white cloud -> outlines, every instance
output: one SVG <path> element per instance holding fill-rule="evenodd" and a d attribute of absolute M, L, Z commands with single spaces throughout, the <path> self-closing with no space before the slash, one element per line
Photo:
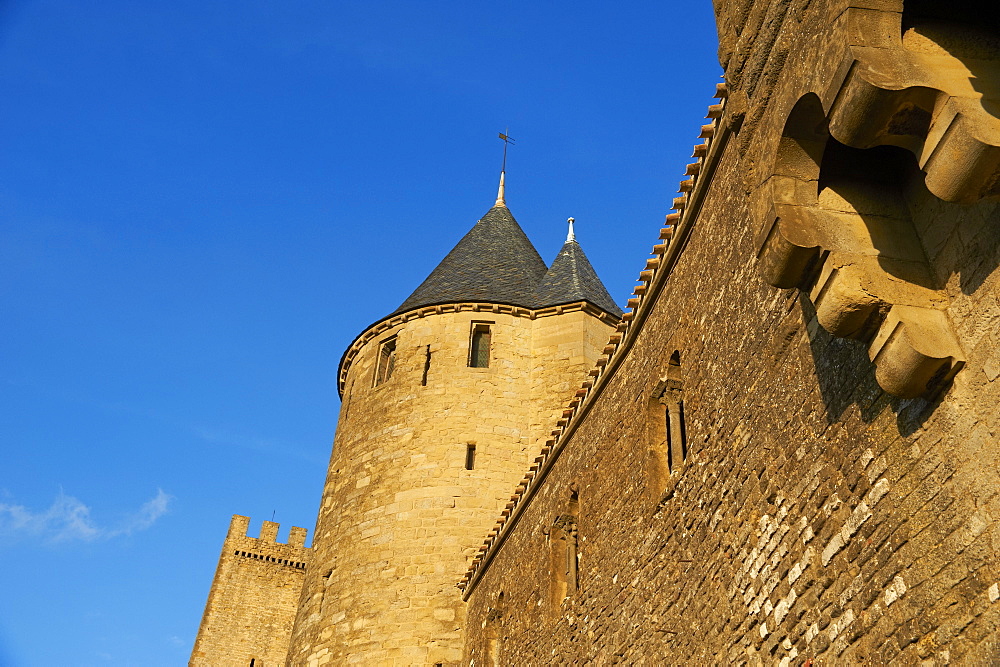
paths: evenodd
<path fill-rule="evenodd" d="M 169 504 L 172 497 L 165 493 L 162 489 L 158 489 L 156 495 L 140 507 L 138 511 L 128 517 L 126 521 L 119 529 L 112 531 L 112 535 L 123 534 L 129 534 L 149 528 L 159 518 L 167 513 Z"/>
<path fill-rule="evenodd" d="M 157 494 L 116 526 L 104 527 L 97 524 L 91 517 L 91 509 L 78 499 L 61 491 L 47 510 L 34 511 L 22 505 L 0 503 L 0 536 L 7 538 L 33 538 L 52 543 L 80 540 L 93 541 L 127 535 L 149 528 L 160 517 L 167 512 L 171 496 L 158 489 Z"/>

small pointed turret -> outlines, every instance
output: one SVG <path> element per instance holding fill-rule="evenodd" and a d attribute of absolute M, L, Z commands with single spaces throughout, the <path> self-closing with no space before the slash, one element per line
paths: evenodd
<path fill-rule="evenodd" d="M 495 204 L 497 206 L 506 208 L 505 197 L 505 172 L 501 170 L 498 192 L 497 198 Z"/>
<path fill-rule="evenodd" d="M 505 204 L 505 171 L 501 170 L 497 200 L 495 204 L 454 247 L 428 276 L 392 314 L 400 313 L 424 306 L 462 302 L 486 302 L 541 309 L 585 300 L 617 318 L 623 313 L 611 297 L 576 240 L 573 218 L 568 218 L 568 232 L 565 244 L 550 268 L 548 268 Z"/>
<path fill-rule="evenodd" d="M 568 218 L 569 229 L 566 242 L 551 266 L 534 291 L 535 308 L 541 308 L 581 301 L 586 301 L 617 317 L 621 316 L 622 312 L 610 295 L 593 268 L 575 237 L 574 218 Z"/>

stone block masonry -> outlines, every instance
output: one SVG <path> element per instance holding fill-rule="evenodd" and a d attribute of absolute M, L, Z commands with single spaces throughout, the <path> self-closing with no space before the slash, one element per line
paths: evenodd
<path fill-rule="evenodd" d="M 934 127 L 949 101 L 924 111 L 914 96 L 908 109 L 921 123 L 902 125 L 902 117 L 849 114 L 852 98 L 837 91 L 863 67 L 837 69 L 838 63 L 880 56 L 901 41 L 915 45 L 924 64 L 969 56 L 965 79 L 983 83 L 1000 73 L 1000 34 L 966 22 L 944 2 L 715 2 L 729 97 L 718 126 L 707 131 L 728 142 L 677 206 L 703 200 L 699 210 L 682 213 L 683 249 L 672 268 L 647 288 L 652 300 L 625 318 L 637 323 L 631 346 L 599 388 L 513 525 L 492 547 L 468 589 L 467 637 L 463 665 L 551 664 L 996 664 L 1000 659 L 1000 486 L 996 472 L 1000 454 L 1000 309 L 1000 213 L 994 194 L 979 196 L 983 173 L 955 176 L 937 195 L 923 165 L 945 170 L 940 154 L 926 160 L 920 149 L 953 140 L 963 126 Z M 796 250 L 768 235 L 768 211 L 777 204 L 803 207 L 812 195 L 818 211 L 838 205 L 874 240 L 862 247 L 845 227 L 825 229 L 816 247 L 799 244 L 808 261 L 796 264 Z M 650 463 L 661 441 L 651 441 L 649 400 L 669 375 L 674 352 L 680 359 L 687 460 L 664 478 Z M 929 349 L 898 326 L 882 339 L 877 331 L 906 319 L 890 315 L 900 304 L 934 310 L 952 334 L 963 363 L 943 362 L 929 378 L 918 373 Z M 573 506 L 576 570 L 552 558 L 554 537 Z M 859 266 L 879 289 L 868 312 L 844 278 Z M 787 131 L 790 110 L 812 93 L 820 111 L 812 123 Z M 870 133 L 838 134 L 847 117 L 871 124 Z M 901 267 L 892 241 L 910 244 L 915 261 Z M 877 22 L 884 44 L 858 43 L 858 36 L 874 32 L 868 20 Z M 980 116 L 979 138 L 995 136 L 996 118 Z M 888 137 L 887 144 L 846 145 L 855 136 Z M 873 200 L 894 205 L 892 221 L 874 211 Z M 776 188 L 775 174 L 799 179 L 792 189 Z M 777 290 L 766 283 L 783 279 L 795 267 L 794 283 Z M 970 171 L 973 161 L 954 157 L 954 169 Z M 566 571 L 576 577 L 574 592 L 564 594 Z M 869 104 L 885 99 L 875 92 L 857 102 Z M 774 170 L 785 152 L 787 173 Z M 879 81 L 893 95 L 904 87 Z"/>
<path fill-rule="evenodd" d="M 540 302 L 535 285 L 574 288 L 598 280 L 568 239 L 565 261 L 588 271 L 546 270 L 500 198 L 400 309 L 362 332 L 342 359 L 338 380 L 343 402 L 310 560 L 295 528 L 290 545 L 273 545 L 277 525 L 266 523 L 260 540 L 246 538 L 246 517 L 233 519 L 191 664 L 385 665 L 712 664 L 1000 664 L 1000 230 L 1000 29 L 960 3 L 910 0 L 715 0 L 725 83 L 718 86 L 678 195 L 622 318 L 601 306 L 603 290 Z"/>
<path fill-rule="evenodd" d="M 280 524 L 264 521 L 259 538 L 248 537 L 249 516 L 234 515 L 224 544 L 189 664 L 193 666 L 230 667 L 247 667 L 253 659 L 254 667 L 273 667 L 284 664 L 292 626 L 305 572 L 310 559 L 311 549 L 304 546 L 307 533 L 305 528 L 291 527 L 287 545 L 275 542 Z"/>
<path fill-rule="evenodd" d="M 566 396 L 594 364 L 616 321 L 578 305 L 546 313 L 471 303 L 424 311 L 385 329 L 353 353 L 315 537 L 314 566 L 306 578 L 288 659 L 292 665 L 359 664 L 412 665 L 457 664 L 463 651 L 465 606 L 455 583 L 543 441 Z M 487 366 L 471 366 L 470 333 L 483 324 L 491 328 Z M 392 373 L 379 373 L 380 364 L 388 344 L 392 350 Z"/>
<path fill-rule="evenodd" d="M 245 570 L 234 575 L 232 558 L 247 558 L 246 550 L 233 543 L 246 529 L 235 525 L 227 542 L 195 656 L 211 665 L 213 659 L 244 660 L 248 639 L 273 635 L 266 659 L 279 654 L 278 643 L 288 643 L 287 664 L 315 667 L 326 664 L 455 665 L 463 653 L 465 605 L 455 584 L 496 514 L 509 502 L 510 491 L 562 411 L 563 396 L 573 391 L 601 354 L 621 312 L 599 280 L 571 230 L 553 265 L 548 268 L 505 206 L 502 177 L 498 202 L 482 217 L 398 310 L 362 331 L 342 357 L 338 384 L 343 400 L 308 569 L 295 582 L 302 589 L 288 641 L 285 591 L 269 619 L 253 618 L 255 595 L 268 594 L 267 581 L 256 591 Z"/>

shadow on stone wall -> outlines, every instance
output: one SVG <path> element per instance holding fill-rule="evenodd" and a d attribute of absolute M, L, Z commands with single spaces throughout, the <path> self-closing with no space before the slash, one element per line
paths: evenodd
<path fill-rule="evenodd" d="M 868 344 L 862 341 L 833 336 L 817 323 L 814 306 L 803 292 L 798 296 L 814 362 L 817 380 L 826 412 L 827 422 L 831 424 L 842 420 L 845 412 L 852 405 L 856 405 L 862 420 L 870 424 L 888 409 L 895 414 L 898 432 L 903 436 L 910 435 L 919 429 L 933 413 L 949 387 L 945 387 L 933 398 L 900 399 L 883 391 L 875 379 L 875 367 L 868 358 Z"/>

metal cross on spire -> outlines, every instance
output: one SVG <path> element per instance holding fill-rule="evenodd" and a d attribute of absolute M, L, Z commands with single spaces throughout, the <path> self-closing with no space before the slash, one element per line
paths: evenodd
<path fill-rule="evenodd" d="M 499 137 L 504 143 L 504 147 L 502 167 L 501 171 L 505 173 L 505 167 L 507 151 L 508 144 L 514 144 L 515 140 L 508 135 L 504 133 L 499 133 Z M 505 128 L 505 131 L 509 131 L 509 129 Z"/>
<path fill-rule="evenodd" d="M 502 167 L 500 177 L 500 181 L 497 198 L 495 206 L 501 206 L 506 207 L 505 198 L 505 169 L 507 150 L 508 144 L 513 144 L 515 140 L 504 133 L 499 133 L 499 138 L 504 141 L 504 149 Z"/>

